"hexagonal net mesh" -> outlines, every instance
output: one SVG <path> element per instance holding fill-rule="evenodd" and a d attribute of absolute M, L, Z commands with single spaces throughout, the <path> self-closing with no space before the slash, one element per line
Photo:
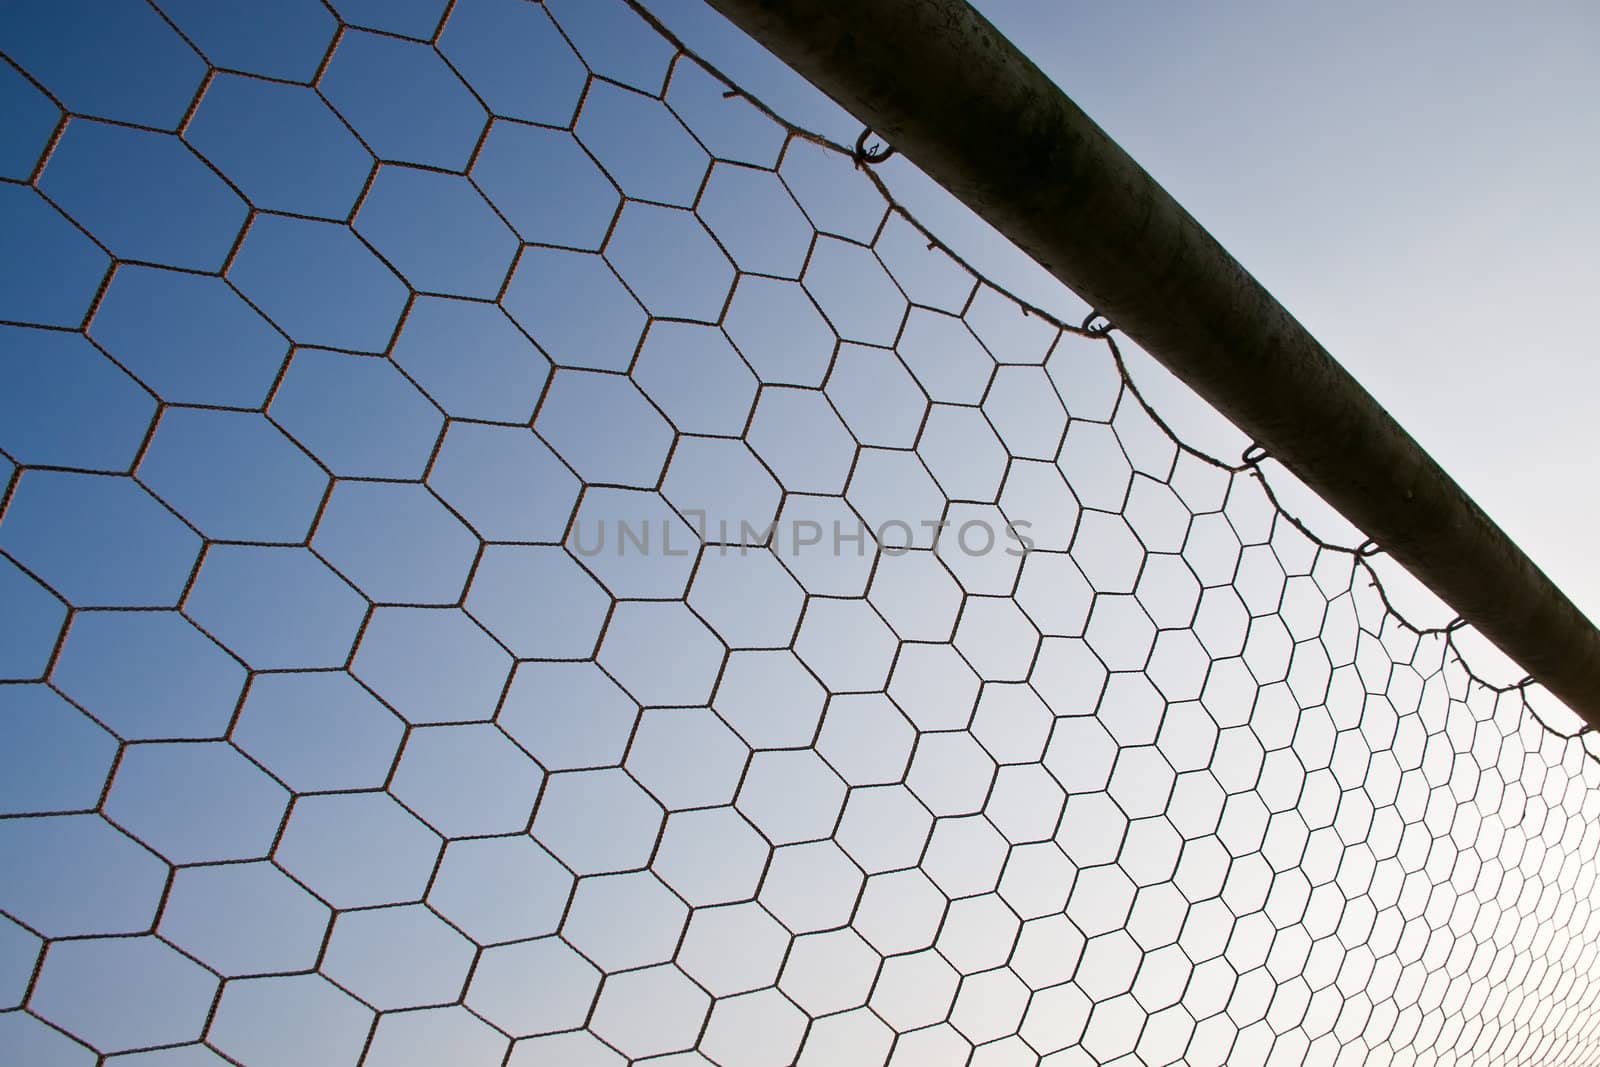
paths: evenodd
<path fill-rule="evenodd" d="M 14 1064 L 849 1065 L 1595 1062 L 1597 768 L 1580 743 L 1542 726 L 1522 696 L 1475 679 L 1445 630 L 1417 630 L 1393 612 L 1360 553 L 1321 542 L 1281 510 L 1255 468 L 1217 463 L 1175 439 L 1135 393 L 1109 333 L 1066 325 L 980 279 L 907 215 L 850 152 L 778 121 L 633 9 L 597 0 L 232 5 L 42 0 L 3 7 L 0 391 L 0 1047 Z"/>

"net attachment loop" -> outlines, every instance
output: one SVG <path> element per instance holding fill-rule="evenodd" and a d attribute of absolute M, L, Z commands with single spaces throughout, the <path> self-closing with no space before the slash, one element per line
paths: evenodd
<path fill-rule="evenodd" d="M 858 168 L 865 164 L 877 164 L 886 160 L 895 154 L 895 148 L 885 142 L 871 147 L 868 142 L 875 135 L 870 128 L 865 128 L 856 141 L 853 152 L 853 157 Z"/>
<path fill-rule="evenodd" d="M 1080 325 L 1080 329 L 1087 333 L 1102 336 L 1106 335 L 1115 330 L 1115 326 L 1101 313 L 1097 310 L 1091 310 Z"/>

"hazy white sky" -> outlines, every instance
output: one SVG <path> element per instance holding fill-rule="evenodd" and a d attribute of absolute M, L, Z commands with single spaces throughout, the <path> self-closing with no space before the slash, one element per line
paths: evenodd
<path fill-rule="evenodd" d="M 1588 324 L 1600 275 L 1593 249 L 1600 231 L 1591 191 L 1600 156 L 1599 14 L 1591 4 L 1536 4 L 1508 20 L 1506 9 L 1479 4 L 1323 5 L 1232 3 L 1225 19 L 1199 7 L 989 1 L 979 5 L 1212 230 L 1592 614 L 1600 614 L 1600 570 L 1591 567 L 1587 531 L 1596 519 L 1592 466 L 1597 343 Z"/>
<path fill-rule="evenodd" d="M 1590 546 L 1600 507 L 1593 487 L 1600 344 L 1590 323 L 1599 274 L 1600 219 L 1590 190 L 1600 162 L 1600 10 L 1582 3 L 1540 3 L 1517 11 L 1484 4 L 1318 5 L 1236 0 L 1225 6 L 980 0 L 976 4 L 1264 282 L 1591 616 L 1600 617 L 1600 574 Z M 659 0 L 651 5 L 709 59 L 790 116 L 844 138 L 857 127 L 693 0 Z M 960 251 L 1017 291 L 1046 307 L 1062 303 L 1060 289 L 901 162 L 884 170 L 899 195 Z M 1241 444 L 1143 360 L 1143 382 L 1197 443 L 1231 456 Z"/>

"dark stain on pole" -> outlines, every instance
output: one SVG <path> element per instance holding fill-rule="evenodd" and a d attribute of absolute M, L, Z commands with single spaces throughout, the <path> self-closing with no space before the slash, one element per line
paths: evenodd
<path fill-rule="evenodd" d="M 1188 384 L 1363 531 L 1590 725 L 1600 729 L 1600 632 L 1425 451 L 1238 262 L 1121 148 L 965 0 L 708 0 L 716 8 L 829 95 L 1003 233 Z"/>

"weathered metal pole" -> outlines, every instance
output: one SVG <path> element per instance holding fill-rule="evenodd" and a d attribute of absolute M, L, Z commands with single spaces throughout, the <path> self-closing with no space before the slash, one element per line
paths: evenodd
<path fill-rule="evenodd" d="M 1423 449 L 1229 253 L 1010 41 L 963 0 L 708 0 L 712 5 L 829 95 L 1030 255 L 1187 383 L 1371 538 L 1590 725 L 1600 728 L 1600 632 Z"/>

